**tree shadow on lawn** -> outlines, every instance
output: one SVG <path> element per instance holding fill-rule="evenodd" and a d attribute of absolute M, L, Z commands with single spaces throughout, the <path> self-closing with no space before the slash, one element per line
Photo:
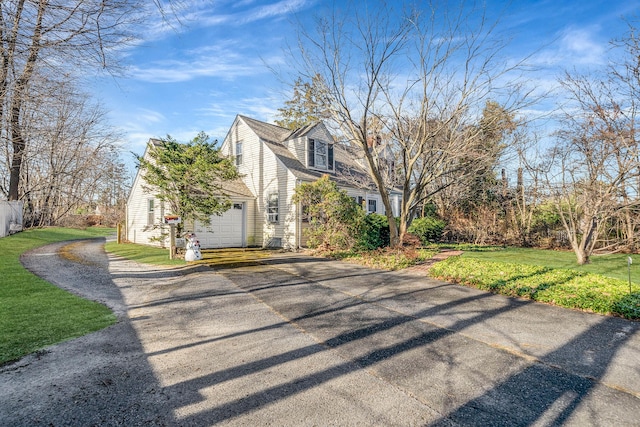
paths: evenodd
<path fill-rule="evenodd" d="M 613 297 L 603 289 L 586 286 L 572 282 L 593 273 L 572 270 L 543 268 L 542 270 L 528 274 L 517 274 L 504 279 L 498 279 L 492 282 L 472 280 L 454 280 L 463 285 L 512 297 L 517 297 L 568 308 L 600 313 L 606 315 L 611 315 L 634 319 L 640 318 L 640 293 L 623 294 L 618 297 Z M 592 297 L 595 291 L 597 298 Z M 632 310 L 625 312 L 625 308 Z"/>

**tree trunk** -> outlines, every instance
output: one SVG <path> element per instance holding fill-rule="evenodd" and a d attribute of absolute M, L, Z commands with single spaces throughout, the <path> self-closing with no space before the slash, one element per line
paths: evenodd
<path fill-rule="evenodd" d="M 42 30 L 42 21 L 47 4 L 46 0 L 39 1 L 37 18 L 29 49 L 29 53 L 24 66 L 21 76 L 16 82 L 15 88 L 11 98 L 10 118 L 11 136 L 13 151 L 13 155 L 10 170 L 10 182 L 8 194 L 8 200 L 19 200 L 19 191 L 20 177 L 26 144 L 22 130 L 20 116 L 24 99 L 29 82 L 35 70 L 36 63 L 40 49 Z"/>
<path fill-rule="evenodd" d="M 19 183 L 25 146 L 24 141 L 18 131 L 14 129 L 12 133 L 12 142 L 13 152 L 10 170 L 10 179 L 8 195 L 8 201 L 14 201 L 19 200 Z M 14 124 L 14 119 L 12 116 L 12 127 Z"/>
<path fill-rule="evenodd" d="M 590 258 L 589 254 L 587 254 L 584 248 L 580 247 L 573 248 L 576 255 L 578 265 L 584 265 L 590 263 Z"/>

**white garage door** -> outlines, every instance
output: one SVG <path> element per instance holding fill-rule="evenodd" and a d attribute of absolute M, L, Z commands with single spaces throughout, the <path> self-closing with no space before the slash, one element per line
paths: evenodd
<path fill-rule="evenodd" d="M 236 247 L 240 247 L 244 246 L 244 237 L 245 233 L 244 226 L 244 203 L 234 203 L 231 209 L 225 212 L 220 216 L 214 214 L 211 218 L 211 223 L 207 225 L 196 222 L 195 232 L 202 249 L 213 248 Z"/>

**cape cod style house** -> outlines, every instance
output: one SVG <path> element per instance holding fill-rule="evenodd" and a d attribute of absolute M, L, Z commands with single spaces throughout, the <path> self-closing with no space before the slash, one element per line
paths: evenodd
<path fill-rule="evenodd" d="M 221 146 L 222 153 L 234 157 L 238 169 L 242 177 L 239 181 L 226 183 L 223 190 L 233 202 L 232 208 L 220 216 L 212 215 L 210 224 L 184 224 L 184 230 L 195 232 L 203 249 L 209 248 L 254 246 L 293 249 L 305 246 L 304 230 L 305 224 L 301 207 L 291 202 L 296 186 L 314 181 L 326 174 L 370 213 L 385 213 L 378 191 L 369 184 L 363 162 L 358 158 L 357 151 L 336 143 L 326 127 L 321 121 L 294 131 L 239 115 L 235 119 Z M 166 213 L 157 199 L 142 188 L 143 180 L 138 171 L 127 204 L 126 232 L 128 240 L 135 243 L 162 245 L 152 238 L 159 236 L 161 231 L 152 225 L 161 223 Z M 392 192 L 394 215 L 399 210 L 400 192 Z M 160 141 L 151 140 L 150 144 L 160 145 Z"/>

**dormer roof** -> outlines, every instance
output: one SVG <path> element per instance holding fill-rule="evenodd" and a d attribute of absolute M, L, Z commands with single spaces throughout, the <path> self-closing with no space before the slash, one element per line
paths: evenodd
<path fill-rule="evenodd" d="M 256 120 L 239 114 L 238 118 L 243 121 L 276 156 L 283 165 L 293 173 L 296 178 L 306 181 L 314 181 L 327 173 L 331 174 L 333 179 L 340 185 L 347 186 L 352 186 L 356 185 L 361 188 L 375 189 L 375 185 L 371 181 L 366 171 L 357 163 L 354 150 L 341 144 L 334 144 L 335 174 L 331 171 L 325 171 L 308 168 L 284 145 L 286 141 L 307 136 L 313 130 L 319 126 L 324 126 L 321 121 L 292 131 L 286 128 Z"/>
<path fill-rule="evenodd" d="M 283 143 L 288 140 L 303 137 L 310 133 L 314 128 L 318 126 L 321 122 L 314 123 L 294 130 L 287 129 L 276 125 L 263 122 L 241 115 L 237 116 L 244 121 L 254 132 L 262 140 L 270 142 Z"/>

